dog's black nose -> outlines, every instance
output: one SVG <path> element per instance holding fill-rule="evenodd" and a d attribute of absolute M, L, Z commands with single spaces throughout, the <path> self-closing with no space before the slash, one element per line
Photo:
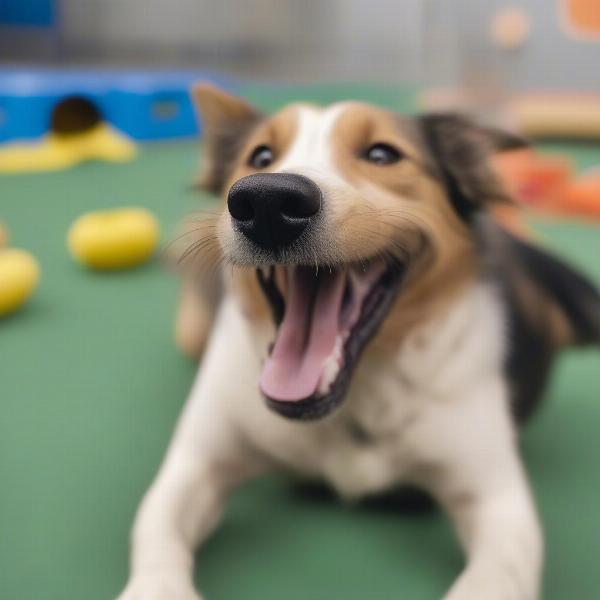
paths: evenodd
<path fill-rule="evenodd" d="M 228 208 L 237 229 L 261 248 L 272 250 L 288 246 L 297 240 L 321 208 L 321 190 L 313 181 L 301 175 L 286 173 L 261 173 L 240 178 L 231 188 L 228 197 Z"/>

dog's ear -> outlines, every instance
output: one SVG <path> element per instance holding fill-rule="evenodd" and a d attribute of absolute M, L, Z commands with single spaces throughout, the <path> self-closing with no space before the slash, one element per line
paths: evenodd
<path fill-rule="evenodd" d="M 510 200 L 490 162 L 491 156 L 496 153 L 527 147 L 528 143 L 518 136 L 498 129 L 478 125 L 468 117 L 455 113 L 428 114 L 419 118 L 419 128 L 430 155 L 433 169 L 441 178 L 446 188 L 450 201 L 461 218 L 469 223 L 477 211 L 488 203 L 498 201 L 505 202 Z"/>
<path fill-rule="evenodd" d="M 232 166 L 245 139 L 254 128 L 262 119 L 262 115 L 247 102 L 228 93 L 211 84 L 201 83 L 195 85 L 192 89 L 192 97 L 201 122 L 204 146 L 203 167 L 199 183 L 200 187 L 217 194 L 221 192 Z"/>

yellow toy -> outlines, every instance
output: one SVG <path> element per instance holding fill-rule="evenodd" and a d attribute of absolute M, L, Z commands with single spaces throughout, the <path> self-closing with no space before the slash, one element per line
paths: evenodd
<path fill-rule="evenodd" d="M 17 143 L 4 145 L 0 150 L 0 173 L 18 173 L 42 171 L 54 171 L 67 168 L 87 160 L 104 160 L 114 162 L 124 162 L 132 159 L 136 153 L 136 146 L 128 137 L 101 121 L 90 129 L 82 132 L 66 134 L 64 133 L 50 132 L 39 141 L 31 143 Z"/>
<path fill-rule="evenodd" d="M 12 249 L 2 248 L 0 252 L 0 316 L 4 316 L 18 309 L 32 294 L 38 283 L 40 270 L 38 263 L 34 257 L 24 250 L 11 248 Z"/>
<path fill-rule="evenodd" d="M 159 240 L 159 226 L 157 220 L 148 210 L 141 208 L 122 208 L 88 213 L 78 218 L 71 227 L 68 234 L 68 247 L 73 257 L 82 264 L 97 270 L 111 270 L 128 268 L 144 262 L 153 254 Z"/>

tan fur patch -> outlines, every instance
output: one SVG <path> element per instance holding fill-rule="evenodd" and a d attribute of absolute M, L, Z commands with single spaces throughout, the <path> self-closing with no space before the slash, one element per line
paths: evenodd
<path fill-rule="evenodd" d="M 444 194 L 437 184 L 423 179 L 420 184 L 421 191 L 430 190 L 424 197 L 429 206 L 427 210 L 422 209 L 418 215 L 419 220 L 427 223 L 427 237 L 429 246 L 425 252 L 410 269 L 405 286 L 385 321 L 381 330 L 374 342 L 375 346 L 381 348 L 396 347 L 413 328 L 436 316 L 452 303 L 458 294 L 474 280 L 478 272 L 478 263 L 473 242 L 462 223 L 458 219 L 448 204 Z"/>
<path fill-rule="evenodd" d="M 249 268 L 235 267 L 232 272 L 231 281 L 231 286 L 232 290 L 239 298 L 243 313 L 246 318 L 255 321 L 260 321 L 270 319 L 270 308 L 267 300 L 259 285 L 256 274 L 255 269 Z"/>
<path fill-rule="evenodd" d="M 378 347 L 397 345 L 414 326 L 430 318 L 453 300 L 457 292 L 475 277 L 477 264 L 472 240 L 467 230 L 450 205 L 440 184 L 432 178 L 424 167 L 426 159 L 420 155 L 412 140 L 409 122 L 402 123 L 400 119 L 384 111 L 366 105 L 352 104 L 341 116 L 334 132 L 334 160 L 345 178 L 359 194 L 350 205 L 338 210 L 337 228 L 341 231 L 345 241 L 345 249 L 349 257 L 379 248 L 387 248 L 394 254 L 403 253 L 415 260 L 404 289 L 387 318 L 375 342 Z M 374 143 L 386 143 L 399 149 L 405 157 L 399 163 L 386 166 L 378 166 L 361 159 L 361 153 Z"/>
<path fill-rule="evenodd" d="M 175 340 L 178 347 L 184 354 L 196 359 L 200 357 L 211 328 L 211 324 L 215 314 L 214 306 L 210 303 L 207 295 L 198 291 L 196 283 L 185 279 L 182 283 L 177 311 L 175 327 Z"/>

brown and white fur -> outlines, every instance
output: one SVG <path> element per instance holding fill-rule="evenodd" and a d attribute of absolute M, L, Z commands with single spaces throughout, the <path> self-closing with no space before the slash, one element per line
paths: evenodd
<path fill-rule="evenodd" d="M 512 145 L 514 140 L 450 114 L 408 118 L 361 103 L 341 103 L 325 108 L 302 104 L 290 106 L 269 119 L 244 102 L 207 85 L 193 91 L 205 128 L 206 165 L 202 183 L 225 200 L 234 183 L 259 171 L 248 162 L 256 147 L 268 146 L 274 159 L 263 171 L 305 175 L 322 190 L 324 221 L 309 243 L 277 258 L 264 258 L 235 227 L 224 202 L 216 215 L 191 226 L 188 279 L 184 285 L 177 323 L 177 342 L 188 353 L 197 354 L 211 329 L 201 366 L 161 469 L 139 508 L 133 531 L 130 579 L 119 600 L 190 600 L 199 598 L 193 586 L 194 551 L 216 526 L 228 494 L 243 481 L 271 470 L 287 470 L 303 478 L 324 480 L 348 501 L 380 493 L 405 482 L 426 490 L 449 513 L 466 554 L 466 567 L 445 596 L 446 600 L 534 600 L 539 598 L 543 553 L 542 535 L 531 491 L 519 454 L 517 425 L 534 408 L 554 353 L 566 345 L 600 341 L 600 299 L 586 282 L 558 261 L 503 232 L 488 215 L 488 205 L 504 200 L 502 190 L 487 163 L 490 153 Z M 358 361 L 342 402 L 322 418 L 306 421 L 286 417 L 266 405 L 258 386 L 261 369 L 276 333 L 270 307 L 256 279 L 256 269 L 276 265 L 277 283 L 285 296 L 285 271 L 298 264 L 316 265 L 315 269 L 354 269 L 378 256 L 401 261 L 407 270 L 402 286 L 386 315 Z M 223 295 L 218 305 L 196 291 L 194 266 L 211 268 L 221 261 L 232 266 L 222 270 Z M 381 165 L 365 160 L 365 151 L 379 142 L 396 149 L 400 160 Z M 576 290 L 571 293 L 560 287 L 564 276 L 573 278 Z"/>

